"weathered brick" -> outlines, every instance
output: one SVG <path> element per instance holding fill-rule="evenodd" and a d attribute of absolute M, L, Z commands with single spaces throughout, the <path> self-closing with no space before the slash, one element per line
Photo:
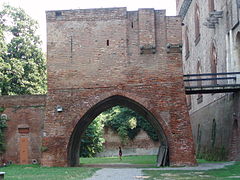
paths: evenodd
<path fill-rule="evenodd" d="M 170 155 L 170 165 L 192 165 L 196 164 L 190 123 L 186 105 L 182 75 L 182 70 L 181 53 L 168 53 L 166 50 L 167 43 L 177 44 L 181 43 L 181 21 L 179 17 L 165 17 L 165 11 L 156 11 L 152 9 L 144 9 L 139 11 L 127 12 L 125 8 L 110 8 L 108 9 L 73 10 L 59 11 L 47 11 L 48 62 L 48 90 L 46 110 L 46 120 L 44 126 L 45 137 L 43 137 L 43 144 L 49 149 L 43 153 L 42 165 L 47 166 L 64 166 L 71 165 L 70 158 L 75 153 L 72 149 L 74 145 L 71 141 L 74 134 L 79 128 L 86 128 L 89 123 L 93 120 L 94 113 L 91 108 L 96 110 L 99 113 L 109 106 L 104 104 L 98 108 L 98 104 L 104 102 L 110 97 L 119 96 L 124 97 L 133 103 L 126 102 L 126 106 L 137 107 L 155 117 L 157 121 L 149 120 L 157 126 L 161 126 L 162 130 L 166 137 Z M 60 104 L 63 108 L 63 112 L 59 113 L 54 109 Z M 145 49 L 141 55 L 141 42 Z M 147 48 L 155 46 L 155 51 Z M 148 23 L 152 28 L 148 28 Z M 113 106 L 116 102 L 111 102 Z M 89 114 L 89 118 L 85 117 Z"/>

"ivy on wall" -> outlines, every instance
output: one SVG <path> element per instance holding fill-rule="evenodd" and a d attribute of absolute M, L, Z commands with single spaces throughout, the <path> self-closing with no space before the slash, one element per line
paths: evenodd
<path fill-rule="evenodd" d="M 120 138 L 122 143 L 124 144 L 130 139 L 134 139 L 142 128 L 154 142 L 159 140 L 154 128 L 148 121 L 136 112 L 126 107 L 118 106 L 114 106 L 116 107 L 111 108 L 97 116 L 94 120 L 89 126 L 85 132 L 85 133 L 81 139 L 80 154 L 81 157 L 92 157 L 96 155 L 96 153 L 103 151 L 103 145 L 104 141 L 103 136 L 103 127 L 109 127 L 118 134 Z"/>
<path fill-rule="evenodd" d="M 126 107 L 119 106 L 115 106 L 107 111 L 103 112 L 102 115 L 105 120 L 104 122 L 105 126 L 109 127 L 118 133 L 123 143 L 127 141 L 129 139 L 127 138 L 134 139 L 137 135 L 141 129 L 145 131 L 152 140 L 157 141 L 158 141 L 158 137 L 155 130 L 149 122 L 135 111 L 132 110 Z"/>
<path fill-rule="evenodd" d="M 7 127 L 7 122 L 6 124 L 7 119 L 6 116 L 3 115 L 3 113 L 5 109 L 6 108 L 0 107 L 0 154 L 4 153 L 5 151 L 5 142 L 4 131 Z"/>

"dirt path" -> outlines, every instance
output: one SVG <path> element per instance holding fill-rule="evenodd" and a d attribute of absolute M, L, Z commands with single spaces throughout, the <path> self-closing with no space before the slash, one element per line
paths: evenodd
<path fill-rule="evenodd" d="M 105 168 L 98 170 L 91 178 L 85 179 L 88 180 L 130 180 L 143 179 L 147 178 L 147 177 L 143 175 L 142 170 L 163 170 L 161 171 L 170 170 L 199 170 L 201 171 L 213 169 L 218 169 L 226 167 L 224 166 L 232 165 L 235 163 L 233 162 L 227 162 L 223 163 L 205 163 L 198 165 L 200 166 L 192 167 L 180 167 L 172 168 L 173 167 L 166 168 Z"/>

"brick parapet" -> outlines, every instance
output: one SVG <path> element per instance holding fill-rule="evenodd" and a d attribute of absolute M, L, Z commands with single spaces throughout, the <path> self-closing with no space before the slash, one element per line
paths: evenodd
<path fill-rule="evenodd" d="M 46 10 L 46 14 L 47 22 L 54 21 L 94 21 L 99 20 L 103 21 L 115 19 L 117 20 L 117 19 L 121 20 L 122 19 L 126 19 L 127 13 L 127 11 L 125 7 L 121 7 L 123 8 L 107 8 L 89 9 L 85 9 L 67 10 L 47 11 Z"/>

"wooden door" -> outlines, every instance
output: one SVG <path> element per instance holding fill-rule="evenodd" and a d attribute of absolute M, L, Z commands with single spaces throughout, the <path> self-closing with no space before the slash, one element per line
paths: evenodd
<path fill-rule="evenodd" d="M 29 141 L 28 137 L 20 137 L 20 164 L 28 164 L 28 151 Z"/>

